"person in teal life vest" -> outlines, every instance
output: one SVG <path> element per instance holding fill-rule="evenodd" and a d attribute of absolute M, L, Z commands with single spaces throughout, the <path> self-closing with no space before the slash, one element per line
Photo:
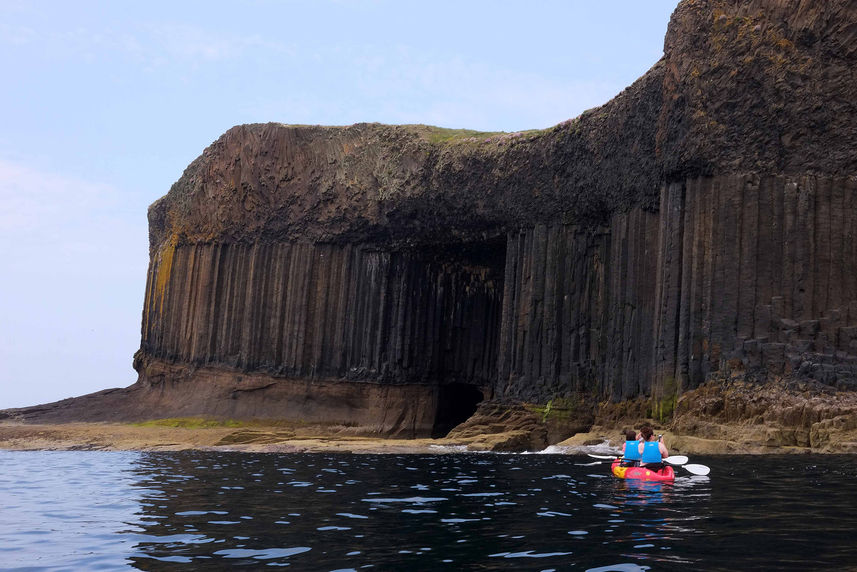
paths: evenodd
<path fill-rule="evenodd" d="M 620 449 L 623 455 L 622 462 L 622 466 L 639 466 L 641 458 L 641 455 L 639 451 L 639 444 L 638 437 L 635 431 L 631 430 L 627 430 L 624 434 L 625 442 Z"/>
<path fill-rule="evenodd" d="M 654 471 L 657 471 L 663 468 L 663 464 L 662 459 L 669 456 L 669 452 L 663 443 L 662 435 L 655 436 L 651 427 L 646 425 L 640 431 L 643 441 L 639 443 L 638 450 L 641 456 L 641 465 Z"/>

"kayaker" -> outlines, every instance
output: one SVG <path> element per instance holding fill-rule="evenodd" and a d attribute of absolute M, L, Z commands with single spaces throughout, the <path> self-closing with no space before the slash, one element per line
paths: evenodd
<path fill-rule="evenodd" d="M 621 447 L 621 451 L 623 455 L 622 464 L 624 466 L 640 466 L 641 455 L 638 449 L 640 444 L 638 436 L 634 430 L 627 430 L 624 434 L 625 442 Z"/>
<path fill-rule="evenodd" d="M 638 450 L 641 456 L 641 465 L 652 470 L 657 471 L 663 468 L 662 458 L 669 456 L 669 452 L 663 443 L 663 439 L 662 435 L 655 436 L 651 427 L 647 425 L 640 430 L 643 441 L 639 443 Z"/>

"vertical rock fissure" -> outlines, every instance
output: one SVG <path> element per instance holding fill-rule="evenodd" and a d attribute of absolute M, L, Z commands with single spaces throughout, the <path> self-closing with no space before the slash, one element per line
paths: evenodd
<path fill-rule="evenodd" d="M 675 280 L 676 285 L 675 290 L 677 299 L 674 304 L 673 329 L 673 342 L 672 346 L 673 364 L 672 373 L 675 383 L 674 395 L 676 396 L 681 390 L 682 385 L 680 367 L 681 358 L 679 352 L 681 344 L 681 313 L 683 301 L 687 294 L 683 287 L 684 239 L 684 234 L 686 230 L 684 223 L 684 216 L 686 205 L 686 186 L 684 180 L 679 185 L 679 191 L 678 212 L 676 216 L 678 231 L 675 243 L 675 249 L 677 257 Z"/>

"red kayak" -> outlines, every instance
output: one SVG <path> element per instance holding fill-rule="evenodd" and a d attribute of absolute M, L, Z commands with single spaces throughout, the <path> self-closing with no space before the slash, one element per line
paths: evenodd
<path fill-rule="evenodd" d="M 666 465 L 659 471 L 653 471 L 645 467 L 629 467 L 621 466 L 621 462 L 618 460 L 612 463 L 611 468 L 613 475 L 619 478 L 626 479 L 633 479 L 646 481 L 665 482 L 673 482 L 676 477 L 672 466 Z"/>

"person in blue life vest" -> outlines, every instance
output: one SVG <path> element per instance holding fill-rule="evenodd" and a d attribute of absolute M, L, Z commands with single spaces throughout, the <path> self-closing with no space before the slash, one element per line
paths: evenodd
<path fill-rule="evenodd" d="M 625 443 L 621 446 L 620 450 L 623 455 L 622 462 L 622 466 L 640 466 L 641 455 L 639 451 L 639 438 L 634 430 L 628 430 L 622 435 L 625 439 Z"/>
<path fill-rule="evenodd" d="M 647 425 L 641 428 L 640 433 L 643 440 L 639 443 L 638 450 L 641 456 L 641 465 L 654 471 L 658 471 L 664 467 L 662 459 L 669 456 L 669 452 L 663 442 L 662 435 L 655 436 L 651 427 Z"/>

